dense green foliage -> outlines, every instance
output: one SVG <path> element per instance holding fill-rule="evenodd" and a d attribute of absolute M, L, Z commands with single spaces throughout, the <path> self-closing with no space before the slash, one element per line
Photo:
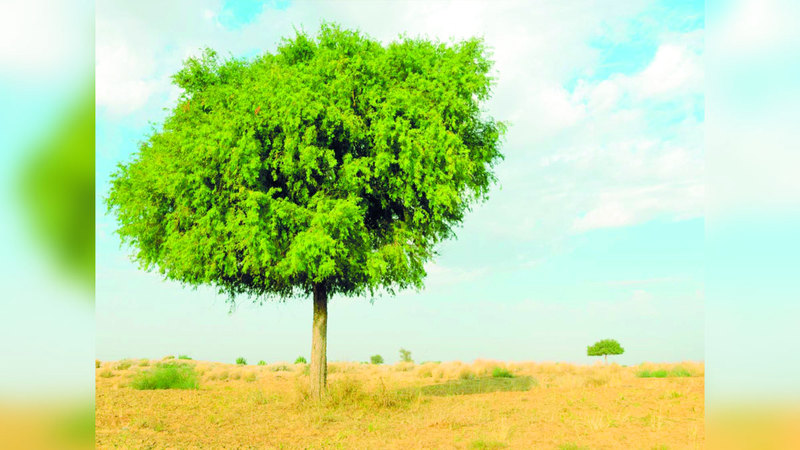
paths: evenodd
<path fill-rule="evenodd" d="M 137 373 L 131 381 L 130 385 L 133 389 L 144 390 L 169 389 L 197 389 L 198 385 L 198 376 L 193 367 L 185 363 L 170 362 L 166 363 L 160 363 L 151 369 Z"/>
<path fill-rule="evenodd" d="M 384 362 L 384 360 L 382 356 L 377 354 L 372 356 L 371 355 L 370 360 L 371 364 L 383 364 Z"/>
<path fill-rule="evenodd" d="M 238 357 L 235 362 L 236 362 L 237 365 L 247 365 L 247 361 L 246 360 L 244 357 Z"/>
<path fill-rule="evenodd" d="M 411 352 L 408 350 L 400 347 L 399 352 L 400 356 L 400 360 L 403 362 L 408 362 L 413 363 L 413 358 L 412 360 Z"/>
<path fill-rule="evenodd" d="M 361 34 L 325 24 L 315 38 L 300 33 L 293 39 L 285 39 L 274 54 L 266 53 L 252 60 L 222 59 L 209 49 L 199 58 L 190 58 L 172 80 L 184 92 L 161 126 L 142 143 L 132 162 L 122 164 L 113 176 L 107 206 L 118 217 L 118 233 L 135 251 L 134 258 L 146 269 L 158 268 L 166 277 L 193 286 L 209 284 L 230 295 L 247 294 L 260 300 L 272 296 L 284 299 L 311 292 L 316 284 L 328 294 L 356 295 L 421 286 L 426 273 L 422 265 L 435 254 L 435 245 L 453 234 L 472 204 L 485 198 L 494 179 L 493 166 L 502 156 L 498 148 L 505 124 L 483 116 L 481 106 L 491 93 L 490 61 L 481 39 L 472 39 L 450 45 L 407 37 L 385 46 Z"/>
<path fill-rule="evenodd" d="M 610 339 L 603 339 L 588 347 L 587 350 L 587 356 L 595 356 L 616 355 L 623 354 L 624 350 L 616 340 Z"/>

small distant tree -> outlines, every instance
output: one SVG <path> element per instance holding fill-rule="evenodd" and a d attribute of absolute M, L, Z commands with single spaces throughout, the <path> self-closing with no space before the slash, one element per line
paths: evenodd
<path fill-rule="evenodd" d="M 243 357 L 238 357 L 236 360 L 236 364 L 239 365 L 246 365 L 247 363 L 246 359 Z"/>
<path fill-rule="evenodd" d="M 411 356 L 411 352 L 408 350 L 401 348 L 399 350 L 401 362 L 409 362 L 413 363 L 413 360 Z"/>
<path fill-rule="evenodd" d="M 587 352 L 587 356 L 604 356 L 605 362 L 607 362 L 607 355 L 619 355 L 624 353 L 624 349 L 616 340 L 610 339 L 603 339 L 588 347 Z"/>
<path fill-rule="evenodd" d="M 374 355 L 370 357 L 370 360 L 372 364 L 382 364 L 385 362 L 384 361 L 381 355 Z"/>
<path fill-rule="evenodd" d="M 295 360 L 295 364 L 306 364 L 307 362 L 307 361 L 303 356 L 300 356 Z"/>

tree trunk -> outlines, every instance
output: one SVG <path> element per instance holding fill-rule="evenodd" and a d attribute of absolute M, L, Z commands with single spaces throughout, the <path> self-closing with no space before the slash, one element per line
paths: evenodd
<path fill-rule="evenodd" d="M 310 371 L 311 397 L 316 400 L 320 400 L 326 389 L 327 364 L 326 351 L 327 317 L 327 294 L 323 285 L 315 285 L 313 293 L 313 317 L 312 344 L 310 366 Z"/>
<path fill-rule="evenodd" d="M 607 355 L 604 355 L 604 361 L 605 359 L 604 363 L 607 364 Z"/>

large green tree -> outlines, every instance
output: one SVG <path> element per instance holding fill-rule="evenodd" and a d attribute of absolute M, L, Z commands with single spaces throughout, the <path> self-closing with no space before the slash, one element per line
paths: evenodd
<path fill-rule="evenodd" d="M 312 396 L 319 397 L 325 389 L 327 305 L 331 295 L 355 296 L 422 286 L 425 262 L 434 257 L 436 244 L 450 236 L 472 204 L 485 199 L 494 178 L 493 166 L 502 156 L 498 148 L 505 125 L 483 114 L 480 106 L 491 95 L 491 61 L 480 38 L 448 45 L 421 39 L 402 38 L 386 47 L 362 34 L 325 23 L 315 37 L 302 33 L 282 41 L 275 54 L 267 53 L 252 60 L 222 59 L 209 49 L 199 58 L 190 58 L 172 79 L 184 92 L 160 128 L 152 131 L 130 163 L 120 165 L 112 180 L 107 204 L 118 220 L 118 235 L 134 249 L 134 257 L 145 270 L 156 268 L 166 277 L 193 286 L 210 284 L 233 299 L 241 294 L 257 301 L 311 295 L 313 299 L 313 329 L 310 367 Z"/>

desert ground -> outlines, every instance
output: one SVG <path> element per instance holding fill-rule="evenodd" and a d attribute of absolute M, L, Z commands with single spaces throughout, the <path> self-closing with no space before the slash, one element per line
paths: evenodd
<path fill-rule="evenodd" d="M 96 447 L 101 448 L 414 448 L 673 449 L 704 448 L 704 367 L 702 363 L 648 364 L 626 367 L 611 363 L 586 366 L 563 363 L 509 363 L 496 361 L 404 363 L 381 365 L 346 362 L 329 363 L 329 395 L 321 403 L 309 400 L 306 364 L 275 363 L 262 365 L 245 365 L 169 359 L 151 360 L 96 361 Z M 196 375 L 197 389 L 135 390 L 136 378 L 164 364 L 183 364 Z"/>

